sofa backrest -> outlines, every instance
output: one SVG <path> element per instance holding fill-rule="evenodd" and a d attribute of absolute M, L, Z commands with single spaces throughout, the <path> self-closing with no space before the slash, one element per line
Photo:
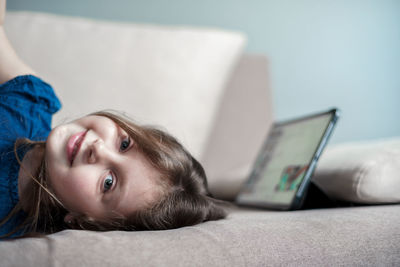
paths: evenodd
<path fill-rule="evenodd" d="M 207 172 L 210 188 L 213 195 L 219 198 L 230 200 L 234 199 L 240 188 L 241 184 L 245 181 L 251 170 L 253 163 L 273 121 L 273 114 L 272 97 L 269 79 L 268 78 L 268 62 L 265 56 L 261 55 L 244 54 L 237 65 L 224 92 L 215 121 L 204 152 L 205 152 L 201 160 Z"/>

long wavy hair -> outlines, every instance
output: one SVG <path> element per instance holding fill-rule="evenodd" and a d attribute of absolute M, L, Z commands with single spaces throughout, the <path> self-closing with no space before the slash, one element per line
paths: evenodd
<path fill-rule="evenodd" d="M 34 204 L 26 211 L 27 215 L 24 221 L 3 237 L 9 236 L 21 230 L 25 233 L 23 237 L 54 233 L 66 229 L 77 229 L 103 231 L 116 230 L 157 230 L 170 229 L 197 224 L 205 221 L 222 219 L 226 217 L 228 203 L 212 197 L 208 190 L 206 175 L 202 166 L 175 138 L 164 131 L 150 126 L 140 126 L 134 123 L 129 119 L 113 112 L 102 111 L 90 114 L 109 118 L 126 131 L 136 144 L 137 148 L 160 174 L 162 178 L 158 181 L 163 189 L 161 196 L 158 200 L 139 210 L 133 212 L 127 217 L 117 215 L 100 220 L 96 220 L 84 214 L 75 214 L 70 222 L 63 222 L 68 211 L 54 193 L 47 182 L 46 162 L 44 157 L 36 173 L 31 176 L 33 180 L 33 188 L 26 197 Z M 46 142 L 34 142 L 27 139 L 16 140 L 14 151 L 18 161 L 22 167 L 17 151 L 18 147 L 26 145 L 37 146 L 44 150 Z M 9 215 L 0 222 L 0 226 L 5 223 L 23 208 L 19 201 Z"/>

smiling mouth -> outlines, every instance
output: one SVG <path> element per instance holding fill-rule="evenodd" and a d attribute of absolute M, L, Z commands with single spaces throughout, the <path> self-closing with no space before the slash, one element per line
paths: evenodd
<path fill-rule="evenodd" d="M 75 134 L 70 137 L 67 144 L 67 156 L 70 164 L 72 167 L 73 160 L 74 162 L 75 157 L 78 153 L 82 143 L 84 139 L 87 132 L 88 131 L 84 131 Z"/>

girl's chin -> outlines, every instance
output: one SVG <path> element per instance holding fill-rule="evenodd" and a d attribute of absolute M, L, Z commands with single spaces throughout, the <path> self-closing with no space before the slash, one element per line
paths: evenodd
<path fill-rule="evenodd" d="M 57 161 L 61 160 L 63 154 L 67 153 L 66 152 L 65 144 L 68 137 L 68 132 L 66 128 L 63 124 L 59 126 L 55 127 L 50 133 L 47 139 L 46 144 L 46 157 L 48 161 L 52 161 L 57 158 Z M 66 161 L 66 154 L 64 160 Z"/>

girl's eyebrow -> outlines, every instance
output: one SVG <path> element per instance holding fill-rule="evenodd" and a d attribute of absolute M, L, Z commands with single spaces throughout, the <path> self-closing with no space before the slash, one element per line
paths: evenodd
<path fill-rule="evenodd" d="M 112 199 L 112 202 L 110 206 L 111 209 L 114 210 L 118 210 L 123 201 L 126 197 L 128 189 L 126 178 L 125 179 L 121 179 L 121 177 L 118 178 L 117 186 L 116 190 L 115 190 L 111 193 L 115 195 L 114 196 Z M 115 196 L 116 194 L 117 196 L 116 198 Z"/>
<path fill-rule="evenodd" d="M 117 129 L 118 135 L 129 135 L 127 133 L 121 126 L 116 123 L 115 124 Z"/>
<path fill-rule="evenodd" d="M 121 169 L 123 169 L 119 166 L 115 166 L 114 169 L 117 170 L 113 173 L 116 177 L 117 183 L 116 187 L 111 194 L 113 194 L 113 198 L 112 198 L 110 207 L 114 210 L 120 206 L 127 193 L 128 189 L 127 183 L 128 183 L 127 179 L 129 179 L 128 177 L 124 177 L 124 175 L 125 175 Z M 127 155 L 129 154 L 125 155 L 123 156 L 129 156 Z M 114 196 L 117 195 L 117 197 Z"/>

